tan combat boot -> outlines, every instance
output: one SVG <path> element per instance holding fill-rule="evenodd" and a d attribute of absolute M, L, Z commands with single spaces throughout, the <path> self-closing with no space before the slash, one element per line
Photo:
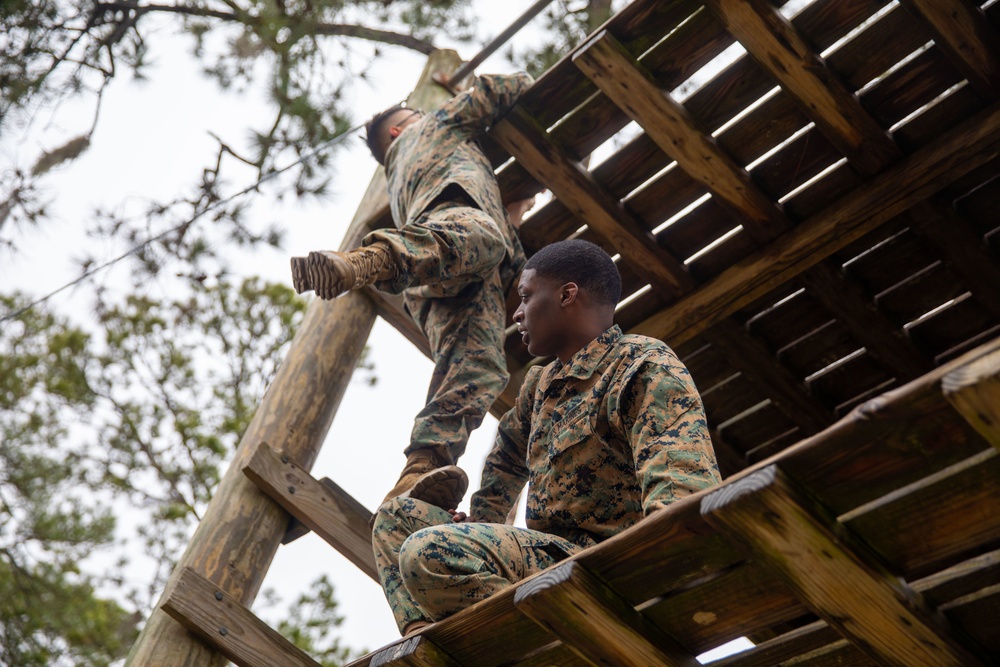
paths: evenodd
<path fill-rule="evenodd" d="M 398 275 L 399 269 L 395 259 L 384 244 L 376 243 L 372 245 L 344 252 L 330 251 L 320 251 L 312 252 L 306 257 L 292 257 L 291 262 L 294 289 L 299 293 L 312 289 L 321 299 L 332 299 L 348 291 L 367 286 L 378 280 L 391 280 Z"/>
<path fill-rule="evenodd" d="M 452 465 L 443 465 L 429 450 L 417 450 L 408 456 L 406 464 L 397 483 L 382 502 L 398 497 L 407 497 L 424 501 L 447 510 L 456 508 L 467 490 L 469 482 L 466 473 L 459 467 Z"/>

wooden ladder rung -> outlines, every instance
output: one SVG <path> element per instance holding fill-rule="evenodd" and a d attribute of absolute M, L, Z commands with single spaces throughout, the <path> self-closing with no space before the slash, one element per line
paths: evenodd
<path fill-rule="evenodd" d="M 266 443 L 261 443 L 243 470 L 244 474 L 300 523 L 326 541 L 373 579 L 379 581 L 372 548 L 369 524 L 371 513 L 330 479 L 318 480 L 286 457 L 277 453 Z M 293 523 L 289 530 L 297 532 Z"/>
<path fill-rule="evenodd" d="M 321 667 L 318 663 L 257 617 L 252 612 L 213 583 L 190 568 L 185 568 L 160 608 L 232 662 L 241 667 Z"/>

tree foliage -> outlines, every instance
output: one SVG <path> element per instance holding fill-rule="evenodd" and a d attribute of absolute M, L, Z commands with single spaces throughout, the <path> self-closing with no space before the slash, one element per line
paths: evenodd
<path fill-rule="evenodd" d="M 139 617 L 162 589 L 177 554 L 193 529 L 303 316 L 306 303 L 287 287 L 248 279 L 238 286 L 199 284 L 184 299 L 159 301 L 135 295 L 99 314 L 99 334 L 90 334 L 37 307 L 0 329 L 0 570 L 0 664 L 35 665 L 60 664 L 107 665 L 129 648 Z M 123 575 L 130 563 L 117 561 L 104 578 L 85 574 L 80 562 L 96 554 L 109 560 L 120 554 L 116 546 L 116 517 L 138 527 L 147 559 L 145 580 L 138 585 Z M 298 625 L 288 627 L 325 650 L 340 650 L 318 623 Z M 333 614 L 332 588 L 318 587 L 316 603 Z M 24 297 L 3 297 L 4 309 L 14 310 Z M 107 598 L 107 590 L 127 591 L 127 597 Z"/>
<path fill-rule="evenodd" d="M 219 139 L 213 157 L 166 201 L 151 202 L 140 212 L 112 200 L 83 223 L 96 241 L 133 249 L 129 284 L 120 294 L 88 281 L 76 296 L 93 308 L 93 319 L 80 326 L 40 305 L 0 324 L 0 665 L 109 665 L 122 658 L 211 495 L 303 315 L 305 303 L 286 287 L 249 279 L 234 285 L 228 267 L 233 251 L 282 245 L 282 229 L 255 221 L 248 208 L 261 192 L 276 198 L 326 197 L 335 152 L 312 153 L 360 120 L 350 102 L 357 85 L 368 81 L 372 64 L 391 49 L 428 53 L 446 36 L 449 44 L 470 44 L 475 26 L 472 0 L 181 0 L 170 4 L 144 0 L 6 0 L 0 8 L 0 138 L 44 123 L 65 100 L 90 102 L 88 127 L 21 167 L 5 167 L 0 175 L 0 250 L 14 248 L 17 235 L 45 225 L 54 193 L 45 185 L 53 171 L 91 150 L 107 86 L 126 75 L 140 82 L 149 74 L 157 37 L 166 30 L 184 33 L 204 75 L 223 89 L 242 91 L 266 82 L 270 119 L 247 130 L 247 140 L 238 146 Z M 321 577 L 277 625 L 283 633 L 325 665 L 339 664 L 350 655 L 333 632 L 341 622 L 331 582 Z M 608 17 L 612 0 L 557 0 L 545 14 L 546 35 L 527 50 L 508 52 L 514 62 L 538 75 Z M 279 165 L 296 165 L 242 199 L 234 199 L 225 174 L 232 164 L 249 165 L 258 177 L 267 178 Z M 0 315 L 16 312 L 32 299 L 26 294 L 0 295 Z M 84 254 L 80 269 L 91 269 L 99 260 Z M 141 563 L 134 563 L 134 538 L 141 542 Z M 128 577 L 141 564 L 141 578 Z"/>

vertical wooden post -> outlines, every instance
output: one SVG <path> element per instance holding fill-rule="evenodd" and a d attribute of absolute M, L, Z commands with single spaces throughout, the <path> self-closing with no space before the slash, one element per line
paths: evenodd
<path fill-rule="evenodd" d="M 260 490 L 241 472 L 261 442 L 268 441 L 279 448 L 302 468 L 311 469 L 359 359 L 376 316 L 375 307 L 367 296 L 356 292 L 326 303 L 317 299 L 311 306 L 286 356 L 237 449 L 234 459 L 172 574 L 160 601 L 165 599 L 187 567 L 199 573 L 246 606 L 253 602 L 288 524 L 288 514 Z M 158 603 L 128 656 L 126 665 L 189 666 L 223 665 L 227 661 L 162 611 Z M 447 77 L 462 61 L 453 50 L 432 53 L 409 102 L 429 109 L 450 98 L 450 93 L 430 79 L 434 73 L 443 72 Z M 380 167 L 373 178 L 343 242 L 342 249 L 354 248 L 388 204 L 384 173 Z"/>

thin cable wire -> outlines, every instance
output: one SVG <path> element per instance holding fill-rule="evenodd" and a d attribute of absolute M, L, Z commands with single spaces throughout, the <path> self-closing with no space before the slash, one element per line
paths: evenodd
<path fill-rule="evenodd" d="M 283 173 L 315 157 L 326 150 L 333 147 L 358 130 L 364 127 L 364 123 L 360 123 L 315 148 L 284 167 L 272 170 L 260 177 L 257 181 L 241 190 L 211 204 L 179 224 L 134 246 L 118 256 L 86 271 L 75 279 L 15 311 L 6 314 L 0 317 L 0 324 L 16 318 L 35 307 L 47 301 L 62 292 L 81 283 L 91 276 L 127 258 L 153 243 L 162 239 L 197 221 L 200 217 L 257 189 L 263 184 Z"/>
<path fill-rule="evenodd" d="M 193 223 L 205 214 L 250 192 L 280 174 L 314 157 L 342 140 L 364 126 L 362 122 L 319 146 L 283 168 L 271 171 L 246 188 L 212 204 L 176 226 L 150 238 L 131 248 L 124 253 L 98 266 L 88 270 L 72 281 L 17 310 L 0 317 L 0 324 L 13 319 L 52 298 L 63 291 L 79 284 L 91 276 L 138 252 L 147 246 Z M 449 78 L 447 86 L 454 86 L 477 66 L 553 1 L 554 0 L 538 0 L 512 24 L 498 35 L 473 58 L 458 69 Z"/>

